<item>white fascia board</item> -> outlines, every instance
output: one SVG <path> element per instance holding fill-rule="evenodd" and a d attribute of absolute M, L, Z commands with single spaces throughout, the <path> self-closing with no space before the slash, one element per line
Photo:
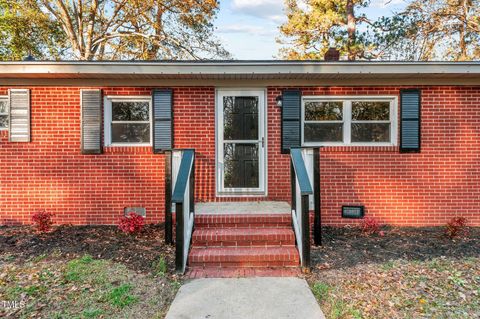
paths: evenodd
<path fill-rule="evenodd" d="M 203 62 L 40 62 L 32 62 L 0 62 L 0 77 L 4 76 L 21 77 L 26 75 L 41 77 L 41 75 L 70 74 L 87 75 L 91 74 L 100 75 L 120 75 L 124 74 L 149 75 L 236 75 L 244 74 L 259 75 L 313 74 L 360 75 L 393 75 L 412 74 L 429 76 L 440 75 L 458 75 L 465 74 L 480 75 L 480 62 L 338 62 L 328 62 L 296 61 L 292 62 L 284 61 L 261 61 Z"/>

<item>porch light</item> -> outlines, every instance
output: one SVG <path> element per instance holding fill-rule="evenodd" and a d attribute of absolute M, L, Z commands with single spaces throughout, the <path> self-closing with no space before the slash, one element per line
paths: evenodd
<path fill-rule="evenodd" d="M 276 104 L 278 107 L 282 107 L 283 101 L 283 99 L 282 95 L 278 95 L 276 98 Z"/>
<path fill-rule="evenodd" d="M 342 206 L 342 218 L 349 218 L 356 219 L 360 219 L 364 217 L 364 206 Z"/>

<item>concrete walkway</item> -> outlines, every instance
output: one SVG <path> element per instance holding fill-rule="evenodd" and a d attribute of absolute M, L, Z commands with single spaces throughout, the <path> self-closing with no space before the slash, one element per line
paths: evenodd
<path fill-rule="evenodd" d="M 226 278 L 224 279 L 199 279 L 191 281 L 181 287 L 167 314 L 166 319 L 297 319 L 321 319 L 325 318 L 318 304 L 310 290 L 305 280 L 297 278 Z"/>

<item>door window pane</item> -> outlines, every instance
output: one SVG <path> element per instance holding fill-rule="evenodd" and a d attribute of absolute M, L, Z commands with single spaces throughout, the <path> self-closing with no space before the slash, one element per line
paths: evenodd
<path fill-rule="evenodd" d="M 333 101 L 329 102 L 305 102 L 305 121 L 342 121 L 343 117 L 343 102 L 339 101 Z"/>
<path fill-rule="evenodd" d="M 343 123 L 306 123 L 304 130 L 304 142 L 343 142 Z"/>
<path fill-rule="evenodd" d="M 390 142 L 390 123 L 352 123 L 352 142 Z"/>
<path fill-rule="evenodd" d="M 258 144 L 224 143 L 224 188 L 259 188 L 259 169 Z"/>
<path fill-rule="evenodd" d="M 390 102 L 379 102 L 357 101 L 352 101 L 352 121 L 390 121 Z"/>
<path fill-rule="evenodd" d="M 149 102 L 130 102 L 112 102 L 112 121 L 149 121 Z"/>
<path fill-rule="evenodd" d="M 224 124 L 224 140 L 258 140 L 259 119 L 258 106 L 258 97 L 227 96 L 223 98 Z"/>

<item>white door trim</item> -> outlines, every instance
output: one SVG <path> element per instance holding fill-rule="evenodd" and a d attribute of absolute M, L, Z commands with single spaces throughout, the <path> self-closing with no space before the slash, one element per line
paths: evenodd
<path fill-rule="evenodd" d="M 215 98 L 215 126 L 216 136 L 215 140 L 216 146 L 215 162 L 216 194 L 217 197 L 238 197 L 263 196 L 267 196 L 267 140 L 267 112 L 266 89 L 262 88 L 243 88 L 227 89 L 217 88 Z M 224 175 L 223 132 L 224 128 L 223 123 L 223 97 L 232 95 L 243 96 L 259 96 L 259 102 L 258 108 L 259 112 L 259 137 L 257 141 L 259 148 L 259 188 L 224 188 Z"/>

